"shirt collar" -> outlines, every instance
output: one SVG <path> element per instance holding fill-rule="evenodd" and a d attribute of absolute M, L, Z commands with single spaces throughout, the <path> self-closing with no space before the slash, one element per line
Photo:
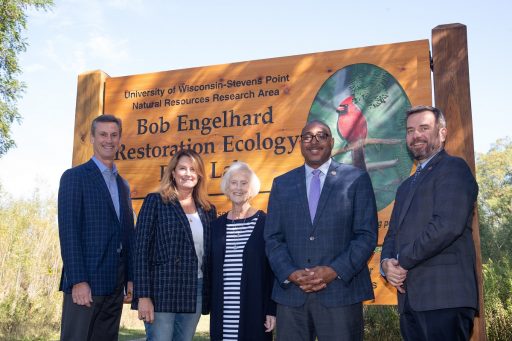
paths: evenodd
<path fill-rule="evenodd" d="M 92 159 L 99 169 L 101 173 L 104 173 L 106 171 L 112 172 L 112 174 L 117 175 L 118 171 L 116 166 L 114 163 L 111 171 L 107 166 L 94 156 L 90 159 Z"/>
<path fill-rule="evenodd" d="M 432 159 L 444 149 L 442 148 L 440 149 L 434 154 L 426 160 L 422 162 L 419 163 L 420 168 L 421 166 L 422 171 Z"/>
<path fill-rule="evenodd" d="M 327 174 L 328 171 L 332 160 L 330 157 L 326 162 L 316 169 L 319 169 L 324 175 Z M 312 168 L 306 164 L 304 165 L 305 167 L 306 175 L 308 175 L 316 168 Z"/>

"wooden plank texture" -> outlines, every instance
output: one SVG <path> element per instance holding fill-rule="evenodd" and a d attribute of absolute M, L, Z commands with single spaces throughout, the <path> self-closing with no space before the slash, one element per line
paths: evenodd
<path fill-rule="evenodd" d="M 104 87 L 105 81 L 109 76 L 102 71 L 97 70 L 78 75 L 76 107 L 75 112 L 75 120 L 74 139 L 72 165 L 75 166 L 85 162 L 93 155 L 92 146 L 90 142 L 90 130 L 91 124 L 95 117 L 103 114 L 104 92 Z"/>

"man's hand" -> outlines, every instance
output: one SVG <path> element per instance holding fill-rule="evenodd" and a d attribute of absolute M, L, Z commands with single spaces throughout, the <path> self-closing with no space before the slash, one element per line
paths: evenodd
<path fill-rule="evenodd" d="M 154 307 L 152 302 L 151 299 L 146 297 L 147 298 L 139 298 L 138 307 L 138 318 L 144 322 L 153 323 L 154 319 Z"/>
<path fill-rule="evenodd" d="M 292 273 L 287 279 L 298 286 L 304 291 L 308 293 L 316 291 L 323 289 L 324 285 L 319 278 L 315 278 L 314 273 L 305 269 L 300 269 L 302 270 L 297 270 Z"/>
<path fill-rule="evenodd" d="M 81 282 L 74 285 L 73 284 L 72 291 L 72 295 L 73 303 L 80 305 L 84 305 L 88 307 L 92 307 L 91 306 L 92 301 L 93 303 L 92 296 L 89 284 L 86 282 Z"/>
<path fill-rule="evenodd" d="M 133 294 L 133 283 L 132 281 L 128 281 L 127 283 L 126 290 L 124 298 L 123 303 L 130 303 L 132 302 Z"/>
<path fill-rule="evenodd" d="M 306 271 L 308 271 L 313 272 L 314 276 L 321 279 L 323 283 L 328 284 L 337 278 L 337 274 L 331 267 L 327 266 L 317 266 L 315 267 L 310 269 L 306 269 Z"/>
<path fill-rule="evenodd" d="M 323 289 L 338 276 L 336 273 L 331 267 L 327 266 L 317 266 L 311 269 L 297 270 L 289 276 L 289 280 L 300 287 L 304 291 L 308 293 L 315 292 L 319 291 Z"/>
<path fill-rule="evenodd" d="M 394 259 L 385 259 L 382 263 L 382 270 L 384 271 L 387 281 L 393 286 L 401 293 L 405 293 L 405 288 L 404 290 L 403 285 L 406 279 L 407 274 L 407 270 L 401 267 L 398 260 L 393 258 Z"/>

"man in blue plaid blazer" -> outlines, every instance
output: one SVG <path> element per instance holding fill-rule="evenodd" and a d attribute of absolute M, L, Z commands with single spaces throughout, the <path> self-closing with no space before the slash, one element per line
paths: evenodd
<path fill-rule="evenodd" d="M 271 191 L 265 228 L 266 253 L 276 278 L 272 297 L 277 303 L 277 340 L 356 340 L 363 340 L 363 329 L 362 301 L 374 298 L 367 262 L 373 253 L 377 242 L 377 215 L 375 199 L 371 182 L 367 172 L 352 166 L 338 163 L 330 158 L 334 142 L 329 127 L 321 121 L 310 121 L 303 129 L 301 135 L 301 151 L 306 163 L 275 179 Z M 315 192 L 319 195 L 316 210 L 310 208 L 315 199 Z M 314 186 L 314 176 L 319 176 L 319 188 Z"/>
<path fill-rule="evenodd" d="M 410 109 L 407 113 L 407 129 L 406 138 L 409 151 L 418 162 L 418 171 L 398 188 L 390 223 L 390 227 L 383 244 L 381 259 L 381 269 L 388 282 L 398 289 L 398 309 L 400 313 L 400 328 L 404 340 L 469 340 L 478 303 L 478 289 L 475 270 L 476 257 L 472 233 L 472 225 L 474 206 L 478 191 L 478 186 L 472 173 L 465 161 L 460 158 L 448 155 L 443 148 L 447 133 L 445 117 L 439 109 L 429 106 L 418 106 Z"/>
<path fill-rule="evenodd" d="M 91 128 L 91 142 L 93 146 L 94 155 L 90 161 L 64 172 L 61 178 L 58 199 L 58 213 L 59 231 L 63 268 L 60 288 L 64 293 L 64 298 L 61 329 L 61 340 L 117 340 L 123 300 L 128 299 L 133 287 L 132 282 L 133 269 L 131 260 L 134 229 L 129 187 L 127 183 L 118 173 L 113 161 L 120 142 L 122 127 L 119 119 L 111 115 L 102 115 L 93 120 Z M 125 298 L 125 284 L 127 294 Z"/>

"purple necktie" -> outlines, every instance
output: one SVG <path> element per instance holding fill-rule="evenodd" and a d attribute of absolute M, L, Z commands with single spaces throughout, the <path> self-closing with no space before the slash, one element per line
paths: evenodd
<path fill-rule="evenodd" d="M 316 169 L 312 171 L 313 176 L 311 180 L 309 192 L 309 209 L 312 223 L 314 220 L 320 196 L 320 175 L 321 171 L 317 169 Z"/>

